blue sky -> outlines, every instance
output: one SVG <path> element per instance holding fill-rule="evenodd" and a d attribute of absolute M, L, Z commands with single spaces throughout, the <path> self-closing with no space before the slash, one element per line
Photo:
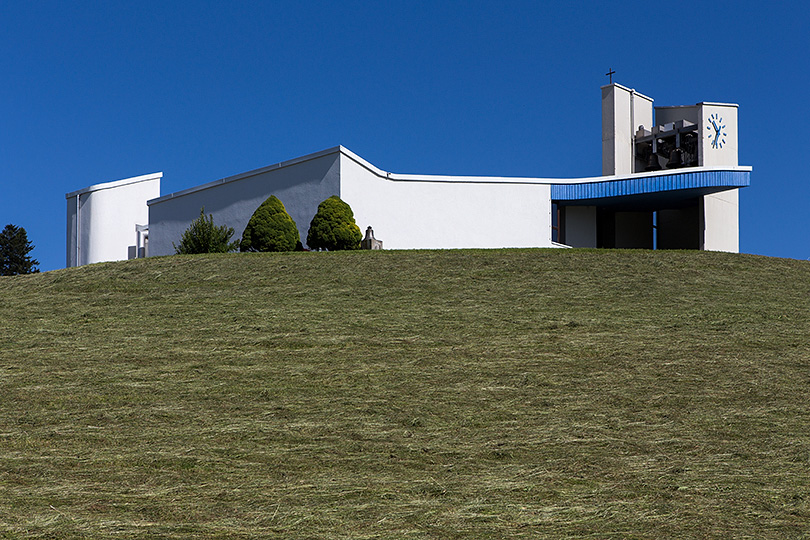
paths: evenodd
<path fill-rule="evenodd" d="M 0 199 L 0 221 L 25 227 L 43 270 L 65 267 L 65 193 L 95 184 L 163 170 L 163 194 L 342 144 L 384 170 L 401 173 L 559 177 L 595 176 L 601 173 L 600 87 L 609 68 L 616 69 L 615 81 L 653 97 L 656 105 L 687 105 L 706 100 L 739 103 L 740 164 L 753 166 L 752 186 L 741 191 L 741 250 L 751 254 L 810 259 L 810 181 L 807 144 L 802 135 L 810 121 L 810 31 L 810 10 L 806 3 L 684 2 L 669 5 L 646 2 L 444 2 L 50 2 L 5 2 L 0 5 L 1 87 L 0 171 L 6 195 Z"/>

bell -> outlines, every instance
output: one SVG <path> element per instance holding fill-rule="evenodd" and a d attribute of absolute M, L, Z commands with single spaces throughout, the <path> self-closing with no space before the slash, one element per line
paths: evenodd
<path fill-rule="evenodd" d="M 671 153 L 669 160 L 667 164 L 667 168 L 678 168 L 683 167 L 684 163 L 683 155 L 683 151 L 679 148 L 674 148 Z"/>
<path fill-rule="evenodd" d="M 656 171 L 661 169 L 661 167 L 658 159 L 658 155 L 655 153 L 650 153 L 649 158 L 648 156 L 647 164 L 645 168 L 646 171 Z"/>

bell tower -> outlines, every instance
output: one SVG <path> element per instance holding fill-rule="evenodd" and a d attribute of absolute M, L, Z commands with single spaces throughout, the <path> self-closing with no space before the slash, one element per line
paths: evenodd
<path fill-rule="evenodd" d="M 651 126 L 653 122 L 653 99 L 616 83 L 612 83 L 601 88 L 602 94 L 602 176 L 631 174 L 636 171 L 634 145 L 634 136 L 639 125 Z"/>

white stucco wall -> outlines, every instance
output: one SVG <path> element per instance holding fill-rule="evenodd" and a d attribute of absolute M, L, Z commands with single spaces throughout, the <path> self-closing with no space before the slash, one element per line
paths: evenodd
<path fill-rule="evenodd" d="M 149 201 L 149 256 L 175 254 L 174 244 L 178 244 L 183 233 L 194 219 L 198 218 L 203 207 L 206 215 L 212 215 L 215 225 L 225 225 L 235 228 L 234 240 L 240 238 L 252 214 L 269 196 L 274 195 L 280 199 L 295 222 L 304 244 L 311 219 L 317 210 L 318 204 L 330 196 L 339 194 L 340 184 L 339 177 L 340 149 L 337 147 L 303 157 L 216 181 Z"/>
<path fill-rule="evenodd" d="M 739 253 L 739 189 L 733 189 L 702 197 L 703 206 L 701 218 L 701 226 L 703 237 L 701 248 L 705 250 Z"/>
<path fill-rule="evenodd" d="M 445 248 L 552 247 L 550 188 L 548 180 L 532 179 L 477 177 L 448 177 L 392 174 L 382 171 L 345 149 L 341 156 L 341 184 L 340 195 L 353 209 L 358 226 L 364 231 L 368 225 L 373 227 L 376 238 L 383 241 L 385 249 Z"/>
<path fill-rule="evenodd" d="M 214 182 L 149 201 L 149 255 L 169 255 L 192 220 L 198 217 L 202 207 L 213 216 L 215 224 L 234 227 L 236 238 L 240 237 L 252 213 L 270 194 L 278 197 L 296 222 L 304 246 L 310 222 L 320 202 L 336 194 L 351 205 L 358 225 L 363 232 L 368 225 L 374 226 L 376 238 L 383 240 L 385 249 L 497 247 L 551 247 L 550 185 L 548 180 L 530 179 L 447 177 L 390 174 L 380 170 L 344 148 L 336 148 Z"/>
<path fill-rule="evenodd" d="M 162 172 L 107 183 L 94 185 L 66 194 L 67 206 L 67 226 L 66 263 L 68 267 L 107 261 L 124 260 L 128 258 L 130 246 L 135 246 L 137 241 L 136 225 L 145 225 L 149 219 L 146 201 L 159 195 Z"/>

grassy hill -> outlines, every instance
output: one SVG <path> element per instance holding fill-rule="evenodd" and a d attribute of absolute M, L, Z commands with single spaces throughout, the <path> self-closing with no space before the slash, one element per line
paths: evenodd
<path fill-rule="evenodd" d="M 810 262 L 701 252 L 538 250 L 466 250 L 180 256 L 104 264 L 0 280 L 0 537 L 243 538 L 809 538 L 810 527 Z"/>

